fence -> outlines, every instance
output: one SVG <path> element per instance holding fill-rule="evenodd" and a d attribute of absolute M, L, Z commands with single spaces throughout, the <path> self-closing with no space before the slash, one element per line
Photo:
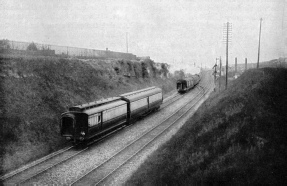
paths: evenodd
<path fill-rule="evenodd" d="M 82 48 L 63 46 L 44 44 L 35 43 L 23 42 L 8 40 L 0 40 L 0 49 L 5 49 L 21 51 L 36 51 L 40 53 L 40 54 L 53 55 L 63 55 L 73 57 L 77 57 L 98 58 L 113 58 L 130 59 L 128 60 L 136 59 L 136 55 L 131 54 L 133 53 L 128 53 L 116 52 L 108 50 L 99 50 Z"/>

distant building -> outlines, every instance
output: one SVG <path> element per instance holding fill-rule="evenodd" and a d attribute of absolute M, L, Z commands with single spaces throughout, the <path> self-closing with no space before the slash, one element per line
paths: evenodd
<path fill-rule="evenodd" d="M 137 60 L 142 60 L 149 59 L 150 61 L 150 56 L 144 56 L 142 57 L 137 57 Z"/>

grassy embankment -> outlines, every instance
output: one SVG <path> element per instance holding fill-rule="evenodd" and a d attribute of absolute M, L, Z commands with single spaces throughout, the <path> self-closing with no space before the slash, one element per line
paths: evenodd
<path fill-rule="evenodd" d="M 142 62 L 135 62 L 119 60 L 88 60 L 66 59 L 50 57 L 16 56 L 2 55 L 0 59 L 1 106 L 0 109 L 1 114 L 0 121 L 1 125 L 0 142 L 0 149 L 1 153 L 0 162 L 0 174 L 11 170 L 56 150 L 65 145 L 65 141 L 59 134 L 59 122 L 60 114 L 66 111 L 68 107 L 118 95 L 124 93 L 151 86 L 160 86 L 165 94 L 174 89 L 175 80 L 166 78 L 167 70 L 163 64 L 156 65 L 155 63 L 149 60 Z"/>
<path fill-rule="evenodd" d="M 252 69 L 247 71 L 238 78 L 230 83 L 228 89 L 219 93 L 215 93 L 203 104 L 191 119 L 184 126 L 172 140 L 163 146 L 146 161 L 127 183 L 127 185 L 237 185 L 286 185 L 287 181 L 287 113 L 287 69 L 266 68 L 264 69 Z"/>

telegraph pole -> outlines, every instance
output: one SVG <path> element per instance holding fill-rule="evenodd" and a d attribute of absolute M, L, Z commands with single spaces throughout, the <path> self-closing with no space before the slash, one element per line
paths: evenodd
<path fill-rule="evenodd" d="M 231 23 L 227 22 L 225 26 L 224 24 L 224 35 L 225 35 L 226 32 L 226 37 L 224 36 L 224 42 L 226 42 L 226 85 L 225 89 L 227 89 L 228 83 L 228 43 L 232 41 L 229 41 L 232 39 L 229 37 L 231 34 L 231 27 L 232 27 Z"/>
<path fill-rule="evenodd" d="M 216 79 L 217 67 L 217 62 L 218 58 L 216 58 L 216 62 L 213 68 L 214 68 L 214 83 L 216 83 Z"/>
<path fill-rule="evenodd" d="M 217 67 L 217 60 L 220 58 L 216 58 L 216 62 L 213 68 L 214 68 L 214 82 L 215 86 L 214 91 L 216 91 L 216 81 Z"/>
<path fill-rule="evenodd" d="M 219 90 L 220 92 L 221 82 L 221 70 L 222 66 L 221 55 L 220 58 L 220 63 L 219 76 Z"/>
<path fill-rule="evenodd" d="M 237 56 L 235 59 L 235 73 L 237 73 Z"/>
<path fill-rule="evenodd" d="M 228 35 L 229 27 L 229 22 L 227 22 L 227 26 L 226 33 L 227 31 L 226 38 L 227 38 L 226 41 L 226 87 L 225 87 L 227 90 L 228 82 L 228 37 L 229 33 Z"/>
<path fill-rule="evenodd" d="M 257 67 L 258 70 L 259 66 L 259 62 L 260 52 L 260 46 L 261 32 L 261 28 L 262 18 L 260 18 L 260 25 L 259 36 L 259 40 L 258 53 Z"/>
<path fill-rule="evenodd" d="M 126 44 L 127 54 L 128 52 L 128 32 L 126 32 Z"/>
<path fill-rule="evenodd" d="M 245 58 L 245 72 L 247 69 L 247 58 Z"/>

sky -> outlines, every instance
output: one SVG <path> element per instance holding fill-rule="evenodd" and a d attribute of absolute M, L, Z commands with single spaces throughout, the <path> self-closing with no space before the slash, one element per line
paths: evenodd
<path fill-rule="evenodd" d="M 138 56 L 149 56 L 156 62 L 167 63 L 171 65 L 171 70 L 183 69 L 187 72 L 191 72 L 197 67 L 212 67 L 216 59 L 221 56 L 223 64 L 226 60 L 226 46 L 223 41 L 224 23 L 232 22 L 231 41 L 229 48 L 229 64 L 233 63 L 236 56 L 239 63 L 244 63 L 245 57 L 250 62 L 257 62 L 260 20 L 262 17 L 260 57 L 260 61 L 271 60 L 282 56 L 283 49 L 287 47 L 286 25 L 287 17 L 287 0 L 156 0 L 48 0 L 0 0 L 0 39 L 6 39 L 18 41 L 32 42 L 47 44 L 104 50 L 108 47 L 110 51 L 126 52 L 128 42 L 128 51 Z"/>

